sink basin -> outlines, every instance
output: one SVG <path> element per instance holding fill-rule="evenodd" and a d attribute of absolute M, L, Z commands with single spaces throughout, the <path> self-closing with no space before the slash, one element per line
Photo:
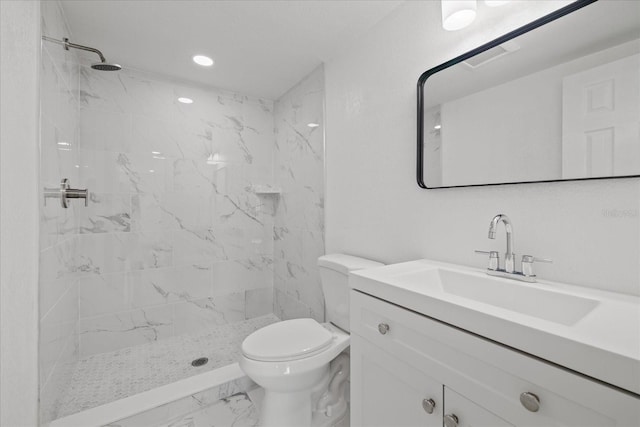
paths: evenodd
<path fill-rule="evenodd" d="M 551 290 L 534 285 L 517 282 L 512 280 L 493 277 L 473 272 L 468 272 L 442 268 L 431 268 L 395 275 L 398 284 L 413 288 L 422 287 L 434 292 L 438 292 L 501 308 L 514 312 L 569 326 L 574 324 L 588 314 L 598 305 L 598 301 L 591 299 Z"/>

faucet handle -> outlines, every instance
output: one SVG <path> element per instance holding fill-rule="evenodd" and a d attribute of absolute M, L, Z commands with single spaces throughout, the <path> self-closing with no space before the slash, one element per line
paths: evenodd
<path fill-rule="evenodd" d="M 522 262 L 527 262 L 529 263 L 534 262 L 538 262 L 553 263 L 552 259 L 540 258 L 529 255 L 523 255 L 522 258 Z"/>
<path fill-rule="evenodd" d="M 481 254 L 485 254 L 489 255 L 489 260 L 488 269 L 493 271 L 498 270 L 499 266 L 499 253 L 496 251 L 489 251 L 475 250 L 475 253 Z"/>
<path fill-rule="evenodd" d="M 550 263 L 554 262 L 550 259 L 543 258 L 539 258 L 529 255 L 522 255 L 522 274 L 527 277 L 534 277 L 535 275 L 533 272 L 533 262 L 541 262 Z"/>

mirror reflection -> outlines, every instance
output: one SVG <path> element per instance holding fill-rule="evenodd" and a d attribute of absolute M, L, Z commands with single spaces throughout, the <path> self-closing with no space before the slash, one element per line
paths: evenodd
<path fill-rule="evenodd" d="M 428 75 L 423 87 L 422 124 L 422 163 L 418 177 L 426 188 L 630 176 L 640 176 L 640 1 L 598 1 L 504 42 L 445 69 Z"/>

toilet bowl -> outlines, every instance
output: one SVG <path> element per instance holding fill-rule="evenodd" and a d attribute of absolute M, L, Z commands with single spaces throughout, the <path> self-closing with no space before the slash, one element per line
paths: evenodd
<path fill-rule="evenodd" d="M 383 264 L 361 258 L 340 254 L 321 256 L 318 261 L 325 301 L 327 323 L 321 323 L 309 318 L 286 320 L 262 328 L 247 337 L 242 344 L 242 355 L 240 359 L 240 366 L 248 377 L 264 388 L 265 393 L 260 410 L 260 427 L 323 427 L 348 425 L 348 406 L 346 402 L 344 389 L 349 372 L 348 356 L 345 351 L 349 347 L 348 278 L 349 271 L 380 266 Z"/>
<path fill-rule="evenodd" d="M 320 324 L 312 319 L 296 319 L 277 323 L 261 329 L 248 337 L 243 344 L 243 354 L 240 360 L 240 366 L 251 379 L 266 390 L 260 410 L 261 426 L 312 426 L 315 401 L 322 397 L 318 395 L 317 386 L 329 381 L 330 362 L 349 346 L 349 334 L 330 324 Z M 263 346 L 264 352 L 256 351 L 258 343 Z M 328 414 L 335 419 L 342 414 Z M 284 339 L 288 337 L 289 343 Z M 296 344 L 303 341 L 302 345 Z"/>

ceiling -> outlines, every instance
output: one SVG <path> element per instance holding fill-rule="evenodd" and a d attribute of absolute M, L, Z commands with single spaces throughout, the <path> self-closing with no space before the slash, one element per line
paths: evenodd
<path fill-rule="evenodd" d="M 97 48 L 103 52 L 108 61 L 119 63 L 126 68 L 158 73 L 165 76 L 270 99 L 278 98 L 319 65 L 351 43 L 400 5 L 403 1 L 319 1 L 315 0 L 279 1 L 192 1 L 188 0 L 140 1 L 135 0 L 105 1 L 67 0 L 62 2 L 71 30 L 70 41 Z M 190 59 L 198 53 L 214 58 L 215 66 L 206 68 L 197 65 Z"/>

